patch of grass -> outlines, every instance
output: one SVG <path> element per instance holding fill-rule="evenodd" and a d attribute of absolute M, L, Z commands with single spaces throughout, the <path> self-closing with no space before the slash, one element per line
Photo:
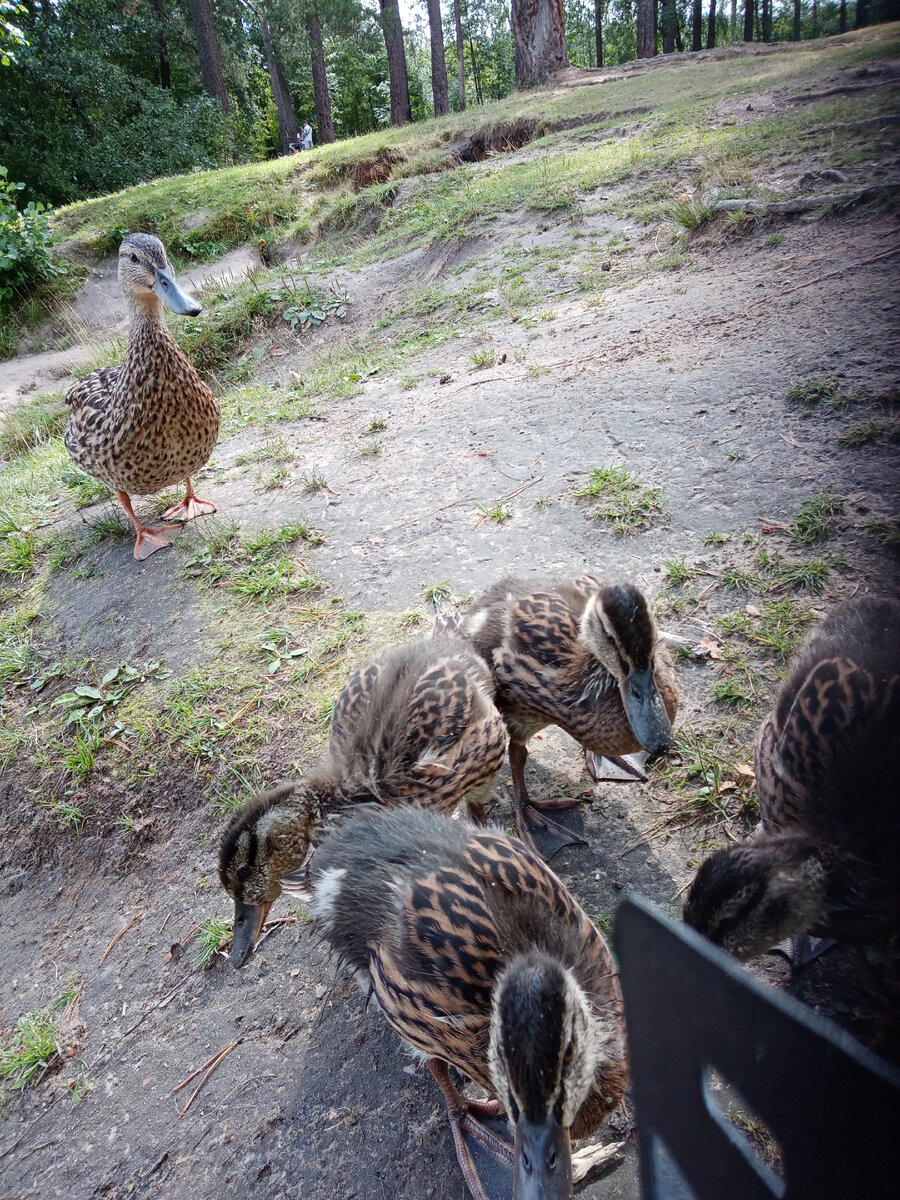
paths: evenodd
<path fill-rule="evenodd" d="M 232 936 L 233 922 L 211 917 L 202 923 L 194 936 L 194 959 L 198 967 L 205 969 L 211 966 L 217 952 L 223 949 Z"/>
<path fill-rule="evenodd" d="M 849 448 L 856 448 L 882 440 L 893 442 L 900 440 L 900 422 L 888 420 L 871 419 L 854 426 L 846 431 L 838 438 L 839 444 Z"/>
<path fill-rule="evenodd" d="M 293 451 L 283 437 L 278 436 L 268 440 L 255 449 L 235 458 L 234 465 L 239 466 L 268 462 L 279 464 L 289 463 L 293 458 Z"/>
<path fill-rule="evenodd" d="M 300 477 L 300 481 L 301 489 L 304 494 L 310 494 L 322 490 L 328 490 L 329 486 L 328 481 L 321 472 L 317 470 L 309 472 L 304 472 Z"/>
<path fill-rule="evenodd" d="M 496 361 L 496 350 L 492 347 L 474 351 L 469 357 L 476 369 L 482 369 L 494 365 Z"/>
<path fill-rule="evenodd" d="M 376 440 L 372 440 L 363 444 L 360 448 L 359 452 L 361 457 L 374 457 L 381 453 L 383 448 L 381 443 Z"/>
<path fill-rule="evenodd" d="M 101 744 L 101 735 L 95 730 L 89 730 L 84 732 L 77 732 L 74 740 L 64 753 L 63 760 L 66 769 L 71 772 L 79 779 L 85 779 L 94 768 L 96 753 Z"/>
<path fill-rule="evenodd" d="M 728 633 L 736 633 L 748 640 L 761 644 L 773 650 L 784 659 L 790 658 L 796 650 L 805 634 L 815 621 L 813 614 L 806 608 L 789 598 L 776 601 L 764 602 L 758 616 L 744 611 L 723 614 L 716 619 L 718 627 Z"/>
<path fill-rule="evenodd" d="M 17 404 L 5 414 L 0 439 L 0 457 L 14 458 L 43 442 L 59 437 L 63 432 L 68 416 L 68 410 L 59 395 L 41 394 Z"/>
<path fill-rule="evenodd" d="M 682 798 L 688 807 L 703 816 L 726 818 L 731 815 L 730 806 L 737 800 L 741 810 L 752 812 L 757 804 L 752 794 L 753 778 L 747 772 L 752 761 L 752 747 L 737 743 L 733 731 L 699 731 L 688 725 L 682 725 L 675 732 L 673 745 L 667 755 L 661 773 L 667 782 Z"/>
<path fill-rule="evenodd" d="M 796 591 L 803 590 L 818 594 L 822 592 L 831 572 L 830 564 L 821 559 L 803 560 L 793 560 L 784 558 L 778 551 L 769 552 L 764 549 L 757 554 L 755 561 L 767 583 L 767 590 L 790 588 Z"/>
<path fill-rule="evenodd" d="M 455 597 L 447 579 L 439 582 L 430 584 L 421 584 L 421 591 L 424 600 L 433 604 L 438 610 L 442 605 L 453 603 Z"/>
<path fill-rule="evenodd" d="M 624 534 L 646 529 L 665 511 L 665 505 L 660 488 L 644 486 L 635 475 L 631 474 L 623 467 L 593 468 L 590 472 L 588 482 L 584 487 L 575 490 L 574 495 L 577 500 L 586 499 L 597 501 L 590 515 L 595 519 L 608 521 L 616 532 Z"/>
<path fill-rule="evenodd" d="M 812 497 L 803 504 L 792 520 L 791 527 L 795 539 L 802 543 L 811 543 L 823 539 L 828 535 L 831 525 L 829 518 L 844 513 L 844 500 L 834 493 L 825 492 Z"/>
<path fill-rule="evenodd" d="M 8 1047 L 0 1048 L 0 1077 L 6 1080 L 13 1089 L 22 1090 L 40 1080 L 59 1056 L 57 1044 L 58 1031 L 56 1021 L 48 1010 L 43 1010 L 25 1014 L 18 1019 Z"/>
<path fill-rule="evenodd" d="M 886 547 L 895 551 L 900 550 L 900 521 L 877 520 L 870 522 L 866 525 L 866 530 Z"/>
<path fill-rule="evenodd" d="M 56 822 L 60 829 L 67 831 L 73 831 L 79 837 L 88 815 L 78 795 L 57 799 L 54 795 L 36 797 L 36 802 L 39 807 L 47 810 Z"/>
<path fill-rule="evenodd" d="M 838 409 L 847 407 L 856 398 L 844 390 L 838 380 L 834 377 L 813 376 L 796 382 L 789 387 L 786 396 L 788 402 L 806 411 L 820 405 L 829 409 Z"/>
<path fill-rule="evenodd" d="M 415 628 L 421 625 L 425 620 L 425 615 L 418 610 L 407 610 L 400 614 L 399 621 L 402 628 Z"/>
<path fill-rule="evenodd" d="M 475 506 L 483 516 L 501 525 L 513 517 L 513 509 L 508 505 L 501 502 L 497 502 L 492 505 L 486 505 L 479 502 Z"/>
<path fill-rule="evenodd" d="M 0 575 L 5 574 L 22 580 L 34 567 L 38 551 L 34 533 L 30 532 L 10 532 L 0 543 Z"/>
<path fill-rule="evenodd" d="M 670 206 L 669 211 L 671 218 L 677 225 L 692 231 L 700 228 L 714 216 L 714 210 L 712 206 L 703 202 L 695 197 L 691 197 L 674 201 Z"/>
<path fill-rule="evenodd" d="M 373 417 L 369 424 L 363 431 L 363 435 L 370 435 L 381 432 L 386 431 L 388 427 L 387 421 L 378 417 Z"/>
<path fill-rule="evenodd" d="M 253 761 L 239 766 L 231 763 L 226 764 L 224 776 L 218 781 L 211 795 L 212 806 L 218 814 L 226 816 L 242 809 L 244 805 L 265 789 L 265 784 L 258 763 Z"/>
<path fill-rule="evenodd" d="M 683 586 L 693 581 L 697 576 L 697 570 L 688 566 L 683 558 L 663 561 L 662 565 L 667 585 L 673 587 Z"/>
<path fill-rule="evenodd" d="M 230 590 L 253 601 L 264 604 L 276 599 L 283 599 L 292 592 L 310 592 L 321 586 L 320 574 L 293 562 L 288 551 L 300 539 L 311 545 L 322 544 L 324 536 L 311 529 L 305 521 L 298 520 L 279 529 L 259 531 L 241 542 L 236 523 L 225 523 L 197 535 L 180 570 L 189 577 L 200 579 L 210 586 L 226 581 Z"/>
<path fill-rule="evenodd" d="M 77 468 L 73 467 L 63 471 L 62 479 L 71 495 L 76 509 L 87 507 L 105 500 L 112 499 L 113 491 L 101 482 Z"/>
<path fill-rule="evenodd" d="M 702 545 L 709 547 L 723 545 L 731 541 L 731 535 L 713 531 L 702 536 L 701 541 Z"/>
<path fill-rule="evenodd" d="M 785 240 L 786 234 L 783 232 L 772 232 L 765 239 L 765 244 L 771 246 L 776 246 L 781 244 Z"/>

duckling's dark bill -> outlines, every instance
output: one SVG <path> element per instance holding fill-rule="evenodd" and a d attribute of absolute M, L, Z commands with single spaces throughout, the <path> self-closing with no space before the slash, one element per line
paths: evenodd
<path fill-rule="evenodd" d="M 234 929 L 231 956 L 232 964 L 237 968 L 242 967 L 252 953 L 271 906 L 271 902 L 260 905 L 251 905 L 235 899 Z"/>
<path fill-rule="evenodd" d="M 652 666 L 642 671 L 630 670 L 621 687 L 623 702 L 634 736 L 643 748 L 652 756 L 664 753 L 671 746 L 672 740 L 671 722 L 656 683 Z"/>
<path fill-rule="evenodd" d="M 532 1124 L 520 1117 L 515 1129 L 513 1184 L 513 1200 L 569 1200 L 573 1192 L 571 1151 L 568 1131 L 552 1119 L 544 1123 Z"/>

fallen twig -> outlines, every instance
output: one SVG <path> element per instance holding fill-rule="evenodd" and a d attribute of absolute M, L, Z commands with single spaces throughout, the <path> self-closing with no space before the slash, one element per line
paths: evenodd
<path fill-rule="evenodd" d="M 137 1029 L 154 1011 L 167 1005 L 177 992 L 183 985 L 195 972 L 196 968 L 192 968 L 164 997 L 155 1003 L 143 1013 L 139 1020 L 121 1035 L 122 1038 L 127 1037 Z"/>
<path fill-rule="evenodd" d="M 102 966 L 111 951 L 124 934 L 143 918 L 145 912 L 140 912 L 133 917 L 114 937 L 107 946 L 105 951 L 98 964 L 98 968 Z"/>
<path fill-rule="evenodd" d="M 242 1042 L 244 1038 L 239 1038 L 211 1059 L 204 1075 L 179 1114 L 179 1119 L 185 1115 L 211 1075 L 227 1054 Z M 201 1067 L 194 1075 L 205 1068 Z"/>
<path fill-rule="evenodd" d="M 264 689 L 260 689 L 252 698 L 252 699 L 234 714 L 225 724 L 226 728 L 230 726 L 250 709 L 261 697 Z"/>
<path fill-rule="evenodd" d="M 890 113 L 884 113 L 878 116 L 850 122 L 838 122 L 815 127 L 803 131 L 800 136 L 809 137 L 822 133 L 840 129 L 848 129 L 865 128 L 877 124 L 886 124 L 900 121 L 900 114 Z"/>

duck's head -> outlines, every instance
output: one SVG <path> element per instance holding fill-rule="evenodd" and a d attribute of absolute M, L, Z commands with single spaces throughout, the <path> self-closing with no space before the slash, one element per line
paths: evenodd
<path fill-rule="evenodd" d="M 257 797 L 235 816 L 221 838 L 219 852 L 219 876 L 223 888 L 234 900 L 234 928 L 231 961 L 236 968 L 242 966 L 251 955 L 271 905 L 293 883 L 287 877 L 301 868 L 308 857 L 313 836 L 321 820 L 321 801 L 315 790 L 301 785 L 285 784 Z"/>
<path fill-rule="evenodd" d="M 789 936 L 805 932 L 816 924 L 822 913 L 825 901 L 826 866 L 821 855 L 808 839 L 798 835 L 778 835 L 717 851 L 701 865 L 688 893 L 683 914 L 686 923 L 727 951 L 745 961 L 757 956 Z"/>
<path fill-rule="evenodd" d="M 493 998 L 488 1062 L 497 1094 L 515 1128 L 513 1179 L 513 1200 L 564 1200 L 572 1195 L 570 1129 L 592 1086 L 604 1037 L 582 988 L 569 970 L 550 957 L 537 951 L 513 959 L 496 983 Z"/>
<path fill-rule="evenodd" d="M 203 309 L 197 300 L 187 294 L 178 286 L 161 241 L 152 234 L 134 233 L 127 236 L 120 244 L 118 262 L 118 279 L 122 293 L 130 303 L 136 304 L 143 311 L 153 314 L 159 313 L 159 300 L 176 314 L 197 316 Z"/>
<path fill-rule="evenodd" d="M 580 620 L 580 637 L 585 646 L 618 684 L 626 713 L 636 740 L 652 757 L 664 753 L 672 745 L 672 726 L 655 679 L 654 658 L 657 640 L 656 628 L 645 597 L 635 586 L 625 583 L 606 585 L 588 599 Z"/>

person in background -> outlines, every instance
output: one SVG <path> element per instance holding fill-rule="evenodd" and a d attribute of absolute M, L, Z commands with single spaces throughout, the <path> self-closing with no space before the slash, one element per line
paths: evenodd
<path fill-rule="evenodd" d="M 313 146 L 313 133 L 310 125 L 307 120 L 303 126 L 301 133 L 301 149 L 306 150 L 311 150 Z"/>

